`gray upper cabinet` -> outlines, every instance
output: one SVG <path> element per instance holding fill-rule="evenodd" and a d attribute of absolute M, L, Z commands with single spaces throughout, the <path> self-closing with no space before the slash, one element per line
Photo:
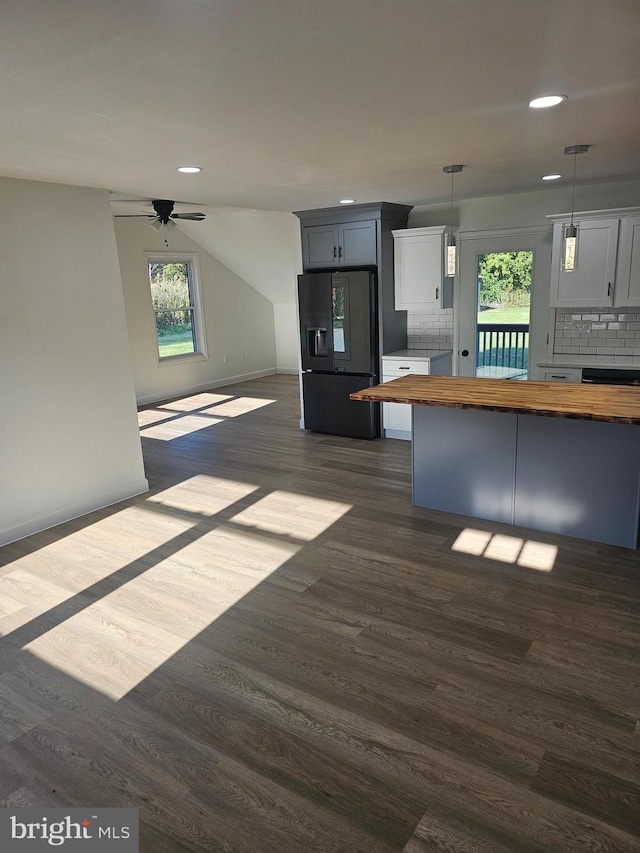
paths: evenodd
<path fill-rule="evenodd" d="M 303 271 L 372 268 L 376 275 L 377 290 L 378 352 L 382 354 L 403 349 L 407 347 L 407 312 L 396 309 L 394 299 L 394 248 L 393 229 L 406 229 L 411 206 L 384 202 L 374 202 L 353 205 L 293 212 L 300 219 Z"/>
<path fill-rule="evenodd" d="M 376 225 L 375 220 L 329 225 L 302 226 L 303 265 L 305 269 L 347 266 L 358 266 L 375 265 L 377 260 Z"/>

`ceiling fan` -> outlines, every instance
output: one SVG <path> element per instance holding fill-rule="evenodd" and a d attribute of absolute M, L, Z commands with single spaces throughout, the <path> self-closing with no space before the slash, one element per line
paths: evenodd
<path fill-rule="evenodd" d="M 163 233 L 165 245 L 168 246 L 167 237 L 169 231 L 177 226 L 174 220 L 182 220 L 201 221 L 205 219 L 205 214 L 201 212 L 175 213 L 173 211 L 175 203 L 173 200 L 155 199 L 150 201 L 154 209 L 155 213 L 129 214 L 114 214 L 119 218 L 146 218 L 155 229 Z"/>

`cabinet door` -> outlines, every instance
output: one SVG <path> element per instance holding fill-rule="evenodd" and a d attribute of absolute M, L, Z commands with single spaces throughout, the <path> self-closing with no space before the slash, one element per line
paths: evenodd
<path fill-rule="evenodd" d="M 578 222 L 578 241 L 577 264 L 575 271 L 566 272 L 561 269 L 562 255 L 562 223 L 555 223 L 554 230 L 552 261 L 551 306 L 584 307 L 602 307 L 612 305 L 617 251 L 618 219 L 603 219 Z"/>
<path fill-rule="evenodd" d="M 411 440 L 411 405 L 385 402 L 382 407 L 384 433 L 386 437 Z M 415 374 L 430 375 L 430 362 L 422 360 L 391 358 L 382 357 L 382 382 L 388 382 L 408 374 Z"/>
<path fill-rule="evenodd" d="M 615 305 L 621 305 L 640 306 L 640 216 L 623 218 L 621 222 L 618 267 L 616 276 L 615 295 Z"/>
<path fill-rule="evenodd" d="M 346 223 L 338 226 L 338 258 L 340 266 L 376 265 L 377 261 L 376 242 L 376 221 L 363 221 L 361 222 Z"/>
<path fill-rule="evenodd" d="M 334 225 L 304 226 L 302 230 L 303 238 L 303 263 L 304 269 L 327 267 L 338 265 L 338 226 Z"/>
<path fill-rule="evenodd" d="M 442 277 L 443 267 L 443 253 L 442 232 L 433 234 L 403 235 L 395 238 L 394 246 L 395 290 L 395 310 L 407 310 L 415 312 L 430 311 L 441 306 L 439 302 L 443 281 Z"/>

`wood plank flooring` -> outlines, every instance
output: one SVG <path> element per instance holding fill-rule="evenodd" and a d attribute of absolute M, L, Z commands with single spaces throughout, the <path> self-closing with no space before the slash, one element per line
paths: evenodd
<path fill-rule="evenodd" d="M 637 552 L 413 508 L 410 503 L 410 445 L 400 441 L 364 441 L 300 432 L 297 378 L 278 375 L 148 407 L 140 414 L 149 493 L 0 549 L 0 806 L 139 806 L 142 852 L 195 851 L 242 853 L 423 853 L 427 851 L 640 851 L 640 558 Z"/>

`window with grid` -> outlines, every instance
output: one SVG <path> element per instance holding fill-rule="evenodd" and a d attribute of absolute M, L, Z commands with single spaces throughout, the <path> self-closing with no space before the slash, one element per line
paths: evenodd
<path fill-rule="evenodd" d="M 155 256 L 148 256 L 148 270 L 159 360 L 182 358 L 198 355 L 205 355 L 205 346 L 197 262 L 197 256 Z"/>

